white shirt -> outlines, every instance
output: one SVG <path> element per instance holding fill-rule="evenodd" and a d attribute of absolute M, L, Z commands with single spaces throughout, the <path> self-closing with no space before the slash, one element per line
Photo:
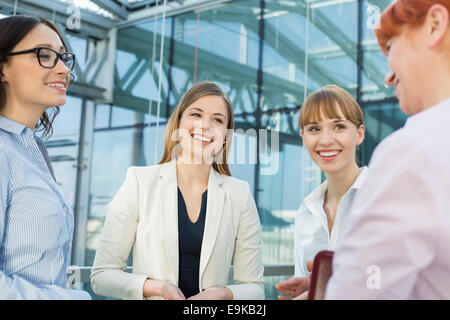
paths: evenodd
<path fill-rule="evenodd" d="M 306 265 L 306 261 L 313 260 L 315 255 L 322 250 L 333 250 L 341 237 L 342 232 L 348 221 L 348 213 L 356 192 L 362 185 L 367 174 L 368 168 L 363 167 L 356 180 L 343 197 L 342 197 L 338 207 L 334 224 L 330 235 L 326 213 L 323 208 L 325 193 L 328 188 L 328 180 L 323 183 L 304 199 L 296 215 L 295 220 L 294 249 L 295 247 L 295 275 L 298 277 L 304 277 L 308 275 Z"/>
<path fill-rule="evenodd" d="M 404 127 L 383 141 L 376 149 L 370 163 L 370 171 L 364 185 L 359 191 L 354 202 L 349 229 L 336 249 L 333 264 L 333 275 L 328 284 L 326 299 L 450 299 L 450 98 L 436 105 L 409 118 Z"/>

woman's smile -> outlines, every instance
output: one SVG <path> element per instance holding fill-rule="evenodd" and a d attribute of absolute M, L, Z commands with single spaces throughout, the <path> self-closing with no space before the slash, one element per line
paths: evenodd
<path fill-rule="evenodd" d="M 191 134 L 191 136 L 195 142 L 200 143 L 203 145 L 207 145 L 213 142 L 215 140 L 210 136 L 202 134 Z"/>
<path fill-rule="evenodd" d="M 336 159 L 341 152 L 341 150 L 319 150 L 321 151 L 317 151 L 317 153 L 320 157 L 321 159 L 325 161 L 330 162 Z"/>

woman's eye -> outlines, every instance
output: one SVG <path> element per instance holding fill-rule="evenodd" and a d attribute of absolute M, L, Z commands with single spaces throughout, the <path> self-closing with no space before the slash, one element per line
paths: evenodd
<path fill-rule="evenodd" d="M 221 124 L 223 124 L 223 120 L 218 118 L 214 120 L 218 122 Z"/>
<path fill-rule="evenodd" d="M 347 127 L 345 125 L 339 124 L 337 126 L 336 124 L 336 129 L 344 129 Z"/>
<path fill-rule="evenodd" d="M 200 117 L 202 116 L 198 113 L 193 113 L 192 116 L 195 117 Z"/>
<path fill-rule="evenodd" d="M 44 54 L 40 54 L 39 57 L 41 60 L 49 60 L 50 59 L 50 55 Z"/>
<path fill-rule="evenodd" d="M 311 127 L 307 130 L 310 132 L 315 132 L 319 131 L 319 128 L 317 127 Z"/>

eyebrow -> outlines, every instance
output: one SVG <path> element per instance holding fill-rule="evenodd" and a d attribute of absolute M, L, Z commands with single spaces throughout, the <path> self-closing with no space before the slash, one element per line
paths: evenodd
<path fill-rule="evenodd" d="M 200 108 L 196 107 L 190 107 L 192 108 L 188 111 L 192 110 L 196 110 L 202 112 L 204 111 Z M 226 119 L 226 116 L 224 114 L 220 113 L 214 113 L 214 115 L 222 116 L 222 117 Z"/>
<path fill-rule="evenodd" d="M 46 43 L 44 44 L 38 44 L 34 47 L 48 47 L 52 49 L 54 48 L 53 45 Z M 66 48 L 63 46 L 62 45 L 59 49 L 59 51 L 66 51 Z"/>
<path fill-rule="evenodd" d="M 344 119 L 334 119 L 331 121 L 335 123 L 344 122 L 348 122 L 348 120 Z M 304 125 L 306 126 L 311 125 L 316 125 L 320 123 L 316 122 L 310 122 Z"/>

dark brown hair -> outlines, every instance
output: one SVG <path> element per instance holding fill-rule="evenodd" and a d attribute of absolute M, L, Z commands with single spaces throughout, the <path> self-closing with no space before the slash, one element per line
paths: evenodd
<path fill-rule="evenodd" d="M 66 50 L 67 50 L 67 46 L 61 34 L 55 25 L 51 22 L 43 18 L 27 16 L 17 15 L 0 19 L 0 74 L 3 75 L 3 65 L 8 59 L 8 55 L 24 37 L 38 25 L 43 24 L 47 26 L 56 32 L 60 38 Z M 53 130 L 52 125 L 56 116 L 60 112 L 59 107 L 55 106 L 42 114 L 35 128 L 38 131 L 43 131 L 42 137 L 45 138 L 52 136 Z M 0 82 L 0 111 L 6 106 L 6 91 L 3 82 Z"/>

